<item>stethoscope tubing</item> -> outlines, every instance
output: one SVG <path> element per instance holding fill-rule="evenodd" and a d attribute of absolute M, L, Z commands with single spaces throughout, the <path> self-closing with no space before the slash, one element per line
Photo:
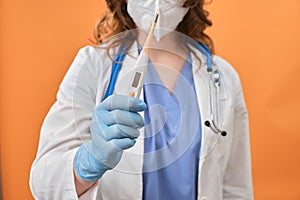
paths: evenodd
<path fill-rule="evenodd" d="M 211 52 L 207 46 L 201 43 L 197 43 L 197 49 L 199 49 L 201 53 L 205 55 L 206 59 L 207 71 L 209 75 L 209 79 L 210 113 L 210 120 L 206 120 L 204 124 L 211 129 L 214 133 L 218 134 L 219 132 L 222 136 L 226 136 L 226 131 L 221 130 L 220 125 L 220 120 L 219 115 L 220 117 L 219 109 L 220 105 L 219 100 L 220 102 L 220 75 L 218 69 L 213 70 L 213 64 Z M 121 46 L 112 64 L 112 70 L 111 77 L 107 90 L 105 94 L 104 99 L 113 94 L 113 93 L 116 83 L 117 78 L 122 66 L 122 63 L 127 53 L 122 50 L 125 49 Z"/>

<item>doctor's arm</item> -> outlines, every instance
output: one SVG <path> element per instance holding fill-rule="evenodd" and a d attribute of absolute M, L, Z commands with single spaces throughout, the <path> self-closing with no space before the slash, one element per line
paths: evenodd
<path fill-rule="evenodd" d="M 77 194 L 79 197 L 83 194 L 96 183 L 96 181 L 92 182 L 87 181 L 83 180 L 76 174 L 75 169 L 73 169 L 74 171 L 74 179 L 75 187 Z"/>
<path fill-rule="evenodd" d="M 123 150 L 130 148 L 135 144 L 135 139 L 139 136 L 139 132 L 138 128 L 140 128 L 144 125 L 144 121 L 141 115 L 136 112 L 144 111 L 146 104 L 138 98 L 122 95 L 113 94 L 100 103 L 94 110 L 92 117 L 90 128 L 91 138 L 92 139 L 82 144 L 76 153 L 74 160 L 75 180 L 76 189 L 79 196 L 81 194 L 92 185 L 92 183 L 100 179 L 106 171 L 112 169 L 117 165 L 121 158 Z"/>
<path fill-rule="evenodd" d="M 31 168 L 30 181 L 30 188 L 35 199 L 51 200 L 56 199 L 79 199 L 95 199 L 97 194 L 98 181 L 106 171 L 112 168 L 119 162 L 123 150 L 132 147 L 139 134 L 138 128 L 142 127 L 144 124 L 143 118 L 136 112 L 143 111 L 146 107 L 145 103 L 137 98 L 127 96 L 113 95 L 96 106 L 97 89 L 100 76 L 101 87 L 105 86 L 104 74 L 109 75 L 104 66 L 111 67 L 111 60 L 107 59 L 107 63 L 105 65 L 106 52 L 103 54 L 92 47 L 87 47 L 80 50 L 64 78 L 59 88 L 56 101 L 48 113 L 43 123 L 40 135 L 39 145 L 37 154 Z"/>
<path fill-rule="evenodd" d="M 99 53 L 96 53 L 93 47 L 87 47 L 80 50 L 61 83 L 56 97 L 56 101 L 49 111 L 44 120 L 40 133 L 40 137 L 38 149 L 36 157 L 32 165 L 30 175 L 30 188 L 35 199 L 51 200 L 60 199 L 78 199 L 74 179 L 73 163 L 75 155 L 81 144 L 90 140 L 90 125 L 93 109 L 95 105 L 97 81 L 98 81 L 101 66 L 95 66 L 95 62 L 98 61 Z M 82 198 L 90 199 L 94 199 L 97 191 L 97 184 L 93 184 L 82 196 Z"/>
<path fill-rule="evenodd" d="M 223 193 L 223 199 L 226 200 L 240 199 L 247 200 L 252 200 L 253 198 L 252 180 L 251 167 L 251 161 L 250 148 L 249 133 L 248 114 L 245 103 L 242 90 L 241 84 L 238 75 L 236 80 L 235 85 L 234 91 L 236 92 L 234 98 L 234 115 L 235 113 L 234 122 L 234 132 L 232 140 L 231 151 L 228 163 L 226 169 L 224 178 Z"/>

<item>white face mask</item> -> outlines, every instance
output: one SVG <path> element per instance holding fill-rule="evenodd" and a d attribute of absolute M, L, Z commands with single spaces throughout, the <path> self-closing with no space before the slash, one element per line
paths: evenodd
<path fill-rule="evenodd" d="M 159 15 L 158 21 L 154 32 L 154 36 L 158 42 L 162 37 L 175 30 L 178 25 L 183 19 L 187 12 L 188 12 L 189 8 L 183 7 L 183 0 L 128 0 L 127 9 L 128 12 L 137 26 L 146 32 L 149 32 L 149 29 L 154 19 L 156 11 Z"/>

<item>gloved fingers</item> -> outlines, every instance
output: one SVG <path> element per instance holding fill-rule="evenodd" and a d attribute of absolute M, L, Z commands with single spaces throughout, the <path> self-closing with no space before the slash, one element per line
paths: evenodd
<path fill-rule="evenodd" d="M 100 137 L 104 137 L 102 133 L 104 129 L 105 130 L 108 129 L 108 126 L 97 116 L 101 115 L 99 116 L 105 115 L 109 116 L 113 115 L 108 111 L 104 110 L 102 110 L 98 112 L 100 113 L 95 113 L 94 111 L 92 118 L 90 126 L 90 130 L 92 135 L 92 137 L 96 138 L 100 136 Z M 110 118 L 112 118 L 111 116 Z"/>
<path fill-rule="evenodd" d="M 141 115 L 135 112 L 131 112 L 123 110 L 115 110 L 111 111 L 103 110 L 96 110 L 94 114 L 98 123 L 99 124 L 103 123 L 107 125 L 108 126 L 115 124 L 117 124 L 134 127 L 136 128 L 140 128 L 144 126 L 144 121 Z"/>
<path fill-rule="evenodd" d="M 110 96 L 109 97 L 99 104 L 99 107 L 106 110 L 113 110 L 117 109 L 129 111 L 136 112 L 144 111 L 145 110 L 147 106 L 146 106 L 145 102 L 144 102 L 138 98 L 134 97 L 126 96 L 128 95 L 122 95 L 114 94 Z"/>
<path fill-rule="evenodd" d="M 127 138 L 124 138 L 120 139 L 113 139 L 109 142 L 113 145 L 123 150 L 130 148 L 136 143 L 136 140 L 134 139 Z"/>
<path fill-rule="evenodd" d="M 122 110 L 113 110 L 112 113 L 113 118 L 115 123 L 117 124 L 134 127 L 136 128 L 140 128 L 144 126 L 144 121 L 143 117 L 139 114 L 135 112 L 130 112 Z"/>
<path fill-rule="evenodd" d="M 103 133 L 102 133 L 107 141 L 114 139 L 118 139 L 127 138 L 133 139 L 137 138 L 140 134 L 139 130 L 135 128 L 128 126 L 121 125 L 117 124 L 115 124 L 108 127 L 104 130 L 103 129 Z"/>

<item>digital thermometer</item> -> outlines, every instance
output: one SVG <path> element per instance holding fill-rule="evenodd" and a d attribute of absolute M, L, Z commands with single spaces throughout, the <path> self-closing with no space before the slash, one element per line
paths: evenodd
<path fill-rule="evenodd" d="M 134 67 L 134 73 L 132 73 L 132 76 L 130 80 L 130 84 L 129 88 L 128 95 L 134 97 L 139 97 L 141 92 L 142 86 L 143 88 L 144 79 L 147 69 L 149 60 L 150 46 L 153 36 L 154 30 L 159 16 L 156 12 L 155 17 L 144 45 L 141 51 L 136 63 Z"/>

